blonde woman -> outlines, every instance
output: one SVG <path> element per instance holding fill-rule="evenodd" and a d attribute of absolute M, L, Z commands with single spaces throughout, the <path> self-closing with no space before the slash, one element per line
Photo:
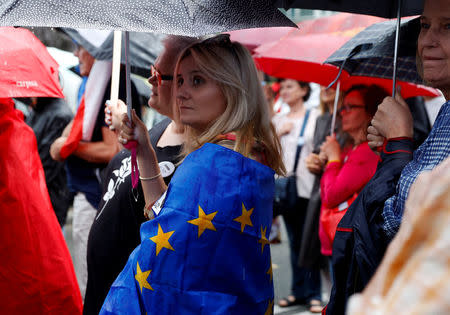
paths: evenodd
<path fill-rule="evenodd" d="M 269 117 L 268 109 L 251 56 L 242 45 L 230 41 L 228 36 L 220 35 L 189 46 L 179 58 L 175 72 L 175 92 L 181 122 L 186 126 L 187 139 L 184 150 L 184 158 L 168 188 L 164 183 L 143 123 L 133 113 L 132 128 L 128 127 L 128 120 L 124 117 L 119 140 L 125 143 L 131 140 L 137 140 L 137 157 L 146 204 L 146 211 L 152 219 L 141 226 L 141 245 L 132 253 L 126 266 L 113 285 L 100 314 L 145 312 L 149 314 L 187 313 L 192 314 L 239 314 L 262 313 L 272 310 L 274 302 L 271 261 L 268 235 L 272 219 L 273 174 L 284 174 L 279 144 Z"/>

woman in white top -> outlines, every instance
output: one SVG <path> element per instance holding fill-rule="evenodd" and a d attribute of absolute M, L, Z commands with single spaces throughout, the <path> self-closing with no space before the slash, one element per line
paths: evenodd
<path fill-rule="evenodd" d="M 319 113 L 316 109 L 310 109 L 303 136 L 301 140 L 303 144 L 296 171 L 297 181 L 297 201 L 293 209 L 283 209 L 283 215 L 287 230 L 290 245 L 291 255 L 292 279 L 291 295 L 278 301 L 279 306 L 284 307 L 296 304 L 308 304 L 311 312 L 321 312 L 321 298 L 320 273 L 318 268 L 314 270 L 298 267 L 297 262 L 299 254 L 303 227 L 306 211 L 314 180 L 314 176 L 306 167 L 305 159 L 313 151 L 313 138 L 316 120 Z M 309 84 L 291 79 L 284 79 L 281 83 L 280 96 L 290 109 L 289 113 L 277 115 L 273 119 L 282 147 L 283 161 L 286 167 L 287 174 L 291 175 L 294 169 L 295 159 L 300 132 L 305 120 L 307 109 L 304 103 L 308 99 L 311 90 Z"/>

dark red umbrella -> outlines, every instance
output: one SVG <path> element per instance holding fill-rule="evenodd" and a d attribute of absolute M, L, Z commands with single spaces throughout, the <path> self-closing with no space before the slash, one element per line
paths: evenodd
<path fill-rule="evenodd" d="M 64 98 L 59 82 L 58 75 L 58 64 L 51 56 L 44 45 L 29 30 L 21 28 L 5 27 L 0 27 L 0 97 L 55 97 Z"/>

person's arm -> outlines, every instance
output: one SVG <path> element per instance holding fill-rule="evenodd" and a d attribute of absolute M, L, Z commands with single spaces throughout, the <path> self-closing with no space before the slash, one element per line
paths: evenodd
<path fill-rule="evenodd" d="M 117 142 L 117 138 L 114 132 L 107 127 L 101 127 L 102 137 L 103 141 L 93 142 L 85 142 L 81 141 L 76 149 L 73 154 L 78 157 L 89 162 L 94 163 L 108 163 L 114 156 L 119 151 L 119 147 Z"/>
<path fill-rule="evenodd" d="M 61 149 L 64 145 L 70 133 L 74 120 L 72 119 L 67 125 L 64 129 L 60 137 L 56 138 L 51 145 L 49 151 L 51 156 L 53 160 L 58 161 L 60 162 L 65 160 L 61 158 L 60 153 Z"/>
<path fill-rule="evenodd" d="M 348 199 L 355 193 L 360 191 L 364 187 L 374 174 L 376 165 L 376 158 L 371 152 L 365 152 L 373 155 L 374 156 L 368 156 L 368 154 L 354 154 L 358 152 L 353 152 L 353 156 L 344 164 L 338 161 L 329 163 L 326 167 L 321 180 L 321 193 L 322 201 L 327 207 L 332 208 L 337 206 Z"/>
<path fill-rule="evenodd" d="M 381 147 L 386 140 L 404 137 L 409 138 L 413 138 L 413 120 L 409 107 L 401 96 L 400 91 L 397 87 L 397 92 L 395 98 L 390 97 L 386 97 L 378 107 L 377 111 L 371 122 L 371 126 L 368 127 L 368 133 L 367 138 L 369 142 L 369 147 L 375 150 L 376 148 Z"/>
<path fill-rule="evenodd" d="M 161 174 L 157 159 L 156 154 L 151 144 L 146 125 L 138 118 L 134 108 L 132 111 L 132 121 L 133 127 L 129 127 L 130 123 L 127 114 L 123 114 L 122 122 L 120 128 L 118 140 L 126 147 L 130 141 L 134 140 L 137 141 L 137 161 L 140 173 L 139 175 L 143 191 L 146 204 L 146 207 L 153 205 L 167 189 L 165 183 Z"/>

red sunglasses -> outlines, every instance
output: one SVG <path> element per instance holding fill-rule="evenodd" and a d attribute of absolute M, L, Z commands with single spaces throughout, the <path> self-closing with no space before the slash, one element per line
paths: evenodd
<path fill-rule="evenodd" d="M 172 81 L 173 80 L 173 76 L 171 75 L 162 75 L 152 64 L 150 68 L 151 72 L 151 77 L 156 77 L 158 84 L 158 86 L 161 86 L 162 82 L 162 80 L 168 81 Z"/>

